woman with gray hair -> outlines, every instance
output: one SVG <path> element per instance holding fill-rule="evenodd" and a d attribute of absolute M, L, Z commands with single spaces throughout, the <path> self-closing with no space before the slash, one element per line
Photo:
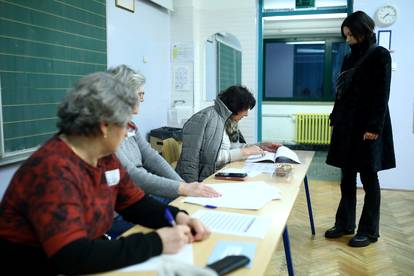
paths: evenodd
<path fill-rule="evenodd" d="M 164 202 L 167 203 L 174 199 L 180 195 L 190 196 L 213 197 L 220 196 L 215 190 L 205 184 L 196 182 L 188 183 L 184 182 L 181 178 L 172 168 L 150 145 L 141 135 L 136 125 L 131 121 L 128 125 L 128 136 L 124 140 L 116 153 L 121 162 L 137 185 L 147 193 L 156 196 Z M 118 79 L 125 83 L 138 94 L 140 103 L 144 101 L 144 91 L 145 77 L 125 65 L 124 64 L 107 71 L 112 74 Z M 134 110 L 134 114 L 138 114 L 138 108 Z"/>
<path fill-rule="evenodd" d="M 168 207 L 176 223 L 171 228 L 164 216 L 167 206 L 150 198 L 134 183 L 113 153 L 125 137 L 127 130 L 127 125 L 138 102 L 137 93 L 109 74 L 100 72 L 86 76 L 79 80 L 58 109 L 58 133 L 38 149 L 17 171 L 13 177 L 0 205 L 0 249 L 8 254 L 2 254 L 2 269 L 6 274 L 24 275 L 33 274 L 37 275 L 78 274 L 94 273 L 111 270 L 141 262 L 162 253 L 175 253 L 187 243 L 206 239 L 209 233 L 200 221 L 189 217 L 186 213 L 172 206 Z M 111 225 L 115 210 L 130 222 L 137 223 L 157 230 L 146 234 L 138 233 L 116 240 L 105 240 L 101 238 Z M 14 265 L 17 259 L 22 265 Z"/>

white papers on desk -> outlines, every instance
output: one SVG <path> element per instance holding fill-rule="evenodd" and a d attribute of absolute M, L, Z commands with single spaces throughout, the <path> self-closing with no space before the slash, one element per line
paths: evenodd
<path fill-rule="evenodd" d="M 233 235 L 245 236 L 261 238 L 263 239 L 266 233 L 270 223 L 270 220 L 265 218 L 252 215 L 235 213 L 218 211 L 208 210 L 199 210 L 191 216 L 202 221 L 211 231 L 216 232 Z"/>
<path fill-rule="evenodd" d="M 157 271 L 161 267 L 164 258 L 168 258 L 170 260 L 174 260 L 178 262 L 189 264 L 193 265 L 193 249 L 191 244 L 186 244 L 177 254 L 163 254 L 159 256 L 154 257 L 144 262 L 139 264 L 133 265 L 117 270 L 118 271 L 126 272 L 133 271 Z"/>
<path fill-rule="evenodd" d="M 276 168 L 276 164 L 272 163 L 246 163 L 242 170 L 249 173 L 248 174 L 250 177 L 250 172 L 258 174 L 263 173 L 269 174 L 273 174 L 274 173 Z"/>
<path fill-rule="evenodd" d="M 220 170 L 220 172 L 227 173 L 247 173 L 248 177 L 254 177 L 261 173 L 260 171 L 254 170 L 249 170 L 245 167 L 241 169 L 237 168 L 227 168 Z"/>
<path fill-rule="evenodd" d="M 258 154 L 260 155 L 252 155 L 250 156 L 246 159 L 246 163 L 266 162 L 279 163 L 295 163 L 299 164 L 301 163 L 296 153 L 290 149 L 285 146 L 280 146 L 275 153 L 266 151 L 265 150 L 264 155 Z"/>
<path fill-rule="evenodd" d="M 209 185 L 211 187 L 223 196 L 214 198 L 196 197 L 186 197 L 183 202 L 196 204 L 204 206 L 210 206 L 241 209 L 248 209 L 257 210 L 263 207 L 268 202 L 274 199 L 282 199 L 278 189 L 261 181 L 255 182 L 240 182 L 224 183 Z"/>

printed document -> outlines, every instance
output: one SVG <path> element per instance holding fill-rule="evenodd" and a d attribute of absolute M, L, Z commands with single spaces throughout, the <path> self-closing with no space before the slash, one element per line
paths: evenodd
<path fill-rule="evenodd" d="M 300 164 L 301 163 L 296 153 L 285 146 L 280 146 L 275 153 L 266 151 L 264 155 L 255 155 L 249 156 L 246 160 L 246 162 L 262 162 L 283 163 L 296 163 Z"/>
<path fill-rule="evenodd" d="M 218 211 L 206 210 L 200 209 L 191 216 L 202 221 L 211 231 L 216 232 L 233 235 L 247 236 L 252 237 L 262 238 L 263 239 L 265 235 L 270 224 L 270 220 L 266 218 L 260 217 L 253 215 L 235 213 Z"/>
<path fill-rule="evenodd" d="M 221 197 L 212 198 L 196 197 L 188 197 L 184 198 L 183 202 L 196 204 L 205 206 L 222 207 L 240 209 L 244 209 L 257 210 L 262 208 L 267 203 L 275 199 L 281 199 L 281 195 L 278 189 L 274 186 L 269 185 L 262 181 L 255 182 L 238 182 L 214 184 L 207 184 L 221 194 Z"/>

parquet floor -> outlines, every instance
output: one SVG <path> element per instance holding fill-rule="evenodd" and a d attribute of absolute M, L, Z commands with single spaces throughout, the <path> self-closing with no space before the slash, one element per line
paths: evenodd
<path fill-rule="evenodd" d="M 288 228 L 295 271 L 295 275 L 406 275 L 414 275 L 414 192 L 408 191 L 397 191 L 383 190 L 382 195 L 380 229 L 380 237 L 378 242 L 364 248 L 353 248 L 348 246 L 347 242 L 352 236 L 343 237 L 336 240 L 328 240 L 324 238 L 324 231 L 333 226 L 335 213 L 340 197 L 339 186 L 337 182 L 331 182 L 311 180 L 309 182 L 313 208 L 316 231 L 316 237 L 311 236 L 305 193 L 303 188 L 298 198 L 288 222 Z M 283 242 L 281 242 L 274 254 L 265 274 L 266 276 L 281 275 L 288 275 L 283 246 Z M 358 220 L 362 207 L 364 193 L 362 189 L 358 189 L 357 216 Z"/>

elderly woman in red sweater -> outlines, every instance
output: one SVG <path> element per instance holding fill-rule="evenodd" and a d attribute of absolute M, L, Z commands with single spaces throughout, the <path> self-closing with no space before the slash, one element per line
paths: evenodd
<path fill-rule="evenodd" d="M 23 164 L 13 177 L 0 206 L 0 240 L 2 271 L 5 275 L 28 275 L 84 274 L 106 271 L 141 262 L 162 253 L 175 253 L 187 243 L 206 239 L 209 233 L 200 221 L 189 217 L 185 212 L 173 207 L 168 207 L 176 223 L 173 228 L 163 215 L 167 206 L 148 197 L 141 189 L 136 186 L 121 165 L 114 153 L 126 134 L 131 115 L 138 102 L 137 94 L 108 73 L 95 73 L 80 79 L 58 109 L 58 125 L 59 133 L 46 142 Z M 101 238 L 111 225 L 115 211 L 120 213 L 126 220 L 158 230 L 145 234 L 138 233 L 116 240 L 105 240 Z M 15 265 L 17 259 L 20 265 Z"/>

